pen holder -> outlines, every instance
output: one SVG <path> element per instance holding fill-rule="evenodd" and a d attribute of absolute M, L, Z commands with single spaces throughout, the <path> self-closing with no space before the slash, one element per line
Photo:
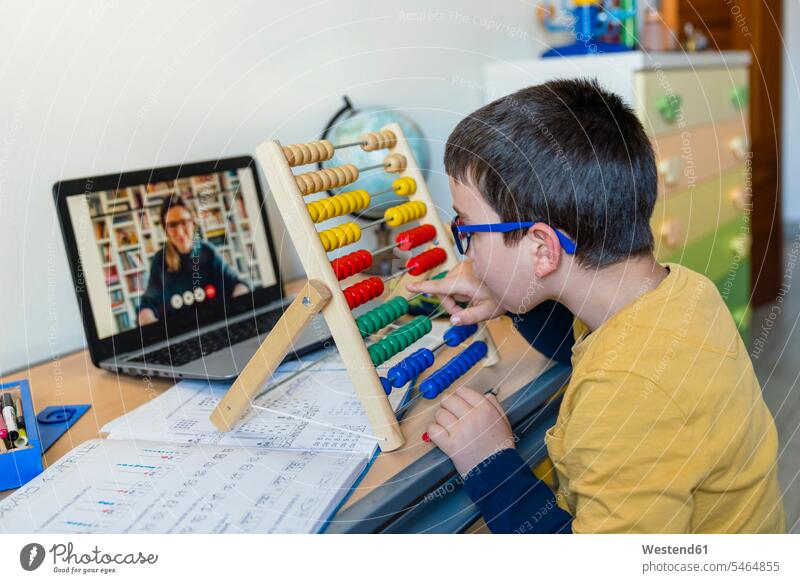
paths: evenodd
<path fill-rule="evenodd" d="M 4 393 L 10 394 L 12 402 L 16 403 L 16 397 L 21 402 L 23 413 L 27 443 L 18 447 L 7 447 L 12 443 L 6 438 L 5 443 L 7 451 L 0 453 L 0 491 L 20 487 L 43 471 L 41 442 L 29 386 L 26 380 L 0 384 L 0 396 Z M 22 444 L 24 440 L 17 439 L 18 443 Z M 0 406 L 2 403 L 2 397 L 0 397 Z"/>

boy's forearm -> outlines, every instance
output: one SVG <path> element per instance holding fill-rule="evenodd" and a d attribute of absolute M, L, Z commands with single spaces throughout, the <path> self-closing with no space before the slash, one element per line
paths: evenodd
<path fill-rule="evenodd" d="M 505 449 L 485 460 L 469 472 L 465 479 L 464 486 L 468 494 L 479 509 L 489 528 L 495 533 L 570 533 L 572 516 L 557 506 L 554 495 L 547 485 L 535 477 L 530 469 L 515 449 Z"/>

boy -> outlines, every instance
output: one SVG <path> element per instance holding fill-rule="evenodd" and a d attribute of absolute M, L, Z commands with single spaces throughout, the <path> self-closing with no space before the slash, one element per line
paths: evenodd
<path fill-rule="evenodd" d="M 493 532 L 705 532 L 786 532 L 776 468 L 777 435 L 745 347 L 731 316 L 712 282 L 680 265 L 660 265 L 654 258 L 650 220 L 657 194 L 657 177 L 653 151 L 641 123 L 619 97 L 588 81 L 557 81 L 523 90 L 487 105 L 460 122 L 447 141 L 445 160 L 456 216 L 453 230 L 468 259 L 443 280 L 409 285 L 410 292 L 438 293 L 454 324 L 475 323 L 509 312 L 524 318 L 540 303 L 556 299 L 575 316 L 571 380 L 564 394 L 556 425 L 547 432 L 546 444 L 559 483 L 553 510 L 551 490 L 536 478 L 516 451 L 509 423 L 494 395 L 463 388 L 443 399 L 428 430 L 431 440 L 447 454 L 465 479 L 465 487 Z"/>

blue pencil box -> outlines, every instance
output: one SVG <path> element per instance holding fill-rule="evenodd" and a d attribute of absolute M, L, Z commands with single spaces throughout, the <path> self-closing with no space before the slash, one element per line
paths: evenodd
<path fill-rule="evenodd" d="M 0 454 L 0 491 L 20 487 L 43 471 L 41 442 L 29 386 L 26 380 L 0 384 L 0 393 L 10 393 L 12 398 L 18 397 L 22 403 L 23 415 L 27 437 L 27 444 L 21 447 L 8 447 L 10 441 L 6 440 L 7 451 Z"/>

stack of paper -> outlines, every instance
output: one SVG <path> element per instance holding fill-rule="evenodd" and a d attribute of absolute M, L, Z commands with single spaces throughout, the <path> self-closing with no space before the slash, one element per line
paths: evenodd
<path fill-rule="evenodd" d="M 278 387 L 257 398 L 254 403 L 263 409 L 252 409 L 231 433 L 218 433 L 208 418 L 229 385 L 183 381 L 146 404 L 106 425 L 102 431 L 108 438 L 83 443 L 15 493 L 0 502 L 0 532 L 91 533 L 119 533 L 318 532 L 344 500 L 377 451 L 377 440 L 372 437 L 367 419 L 338 354 L 333 354 L 292 378 L 288 376 L 304 364 L 293 362 L 282 366 L 269 385 Z M 447 326 L 439 322 L 426 340 L 408 349 L 381 367 L 381 371 L 421 347 L 437 344 Z M 393 392 L 392 402 L 396 409 L 405 396 L 405 390 Z M 308 362 L 320 358 L 319 354 L 306 357 Z"/>

